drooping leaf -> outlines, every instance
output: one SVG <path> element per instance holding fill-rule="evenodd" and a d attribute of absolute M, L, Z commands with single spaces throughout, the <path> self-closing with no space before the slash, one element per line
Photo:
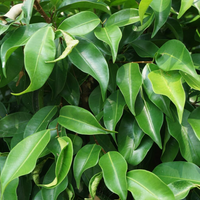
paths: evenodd
<path fill-rule="evenodd" d="M 41 109 L 36 113 L 34 115 L 28 123 L 25 129 L 24 134 L 24 138 L 28 136 L 33 134 L 33 133 L 46 129 L 47 126 L 50 121 L 55 114 L 56 114 L 57 110 L 57 106 L 46 106 Z"/>
<path fill-rule="evenodd" d="M 177 109 L 179 120 L 181 123 L 185 102 L 185 94 L 184 90 L 182 86 L 181 77 L 179 73 L 178 72 L 168 71 L 170 72 L 165 72 L 161 70 L 157 70 L 150 72 L 148 76 L 152 84 L 153 89 L 155 93 L 167 96 L 175 105 Z"/>
<path fill-rule="evenodd" d="M 36 90 L 42 87 L 43 86 L 53 70 L 54 64 L 50 63 L 50 64 L 45 63 L 45 61 L 52 60 L 54 59 L 55 55 L 54 33 L 52 27 L 48 26 L 38 30 L 38 31 L 34 33 L 27 43 L 24 50 L 25 62 L 25 68 L 30 78 L 31 83 L 30 84 L 27 89 L 22 92 L 14 94 L 15 95 L 22 95 L 22 94 Z"/>
<path fill-rule="evenodd" d="M 103 28 L 97 28 L 94 33 L 95 33 L 95 35 L 98 39 L 103 41 L 104 42 L 108 44 L 111 50 L 113 63 L 116 61 L 116 57 L 117 57 L 119 43 L 122 37 L 122 35 L 121 31 L 118 26 L 107 26 Z"/>
<path fill-rule="evenodd" d="M 140 21 L 142 25 L 144 15 L 146 11 L 150 4 L 151 4 L 152 0 L 141 0 L 139 6 L 139 11 Z"/>
<path fill-rule="evenodd" d="M 66 19 L 59 25 L 58 29 L 59 29 L 68 33 L 72 35 L 85 35 L 87 34 L 97 27 L 100 22 L 100 20 L 95 13 L 94 13 L 90 11 L 83 11 L 81 12 L 76 14 Z"/>
<path fill-rule="evenodd" d="M 158 31 L 165 23 L 166 22 L 170 12 L 171 8 L 171 0 L 162 0 L 156 1 L 158 0 L 153 0 L 150 5 L 154 11 L 155 15 L 155 22 L 153 31 L 152 36 L 153 37 L 155 36 Z"/>
<path fill-rule="evenodd" d="M 117 194 L 118 196 L 119 194 L 120 199 L 125 200 L 127 196 L 127 185 L 126 178 L 127 164 L 125 160 L 120 153 L 119 153 L 115 151 L 112 151 L 107 153 L 100 158 L 99 164 L 103 172 L 103 178 L 108 189 Z"/>
<path fill-rule="evenodd" d="M 135 200 L 145 199 L 154 200 L 162 199 L 163 200 L 175 200 L 175 198 L 172 192 L 166 184 L 162 181 L 154 174 L 148 171 L 139 169 L 137 170 L 133 170 L 128 172 L 127 175 L 127 179 L 128 189 L 132 194 Z"/>
<path fill-rule="evenodd" d="M 191 7 L 194 1 L 195 0 L 181 0 L 181 6 L 179 12 L 177 19 L 178 17 L 178 19 L 182 17 L 185 12 Z"/>
<path fill-rule="evenodd" d="M 104 129 L 98 122 L 94 116 L 88 111 L 80 107 L 72 106 L 69 105 L 62 107 L 60 111 L 60 115 L 58 119 L 58 123 L 65 128 L 78 133 L 80 134 L 87 135 L 103 134 L 107 134 L 108 132 L 108 130 Z"/>
<path fill-rule="evenodd" d="M 81 187 L 80 186 L 80 183 L 81 177 L 84 171 L 90 168 L 95 166 L 97 163 L 99 159 L 99 155 L 101 150 L 101 148 L 99 145 L 93 144 L 90 144 L 86 145 L 79 150 L 74 160 L 73 169 L 74 176 L 76 181 L 77 188 Z"/>
<path fill-rule="evenodd" d="M 86 40 L 80 39 L 78 44 L 69 55 L 69 57 L 72 63 L 78 68 L 84 72 L 89 74 L 99 82 L 101 88 L 103 101 L 105 98 L 106 90 L 107 90 L 109 78 L 109 72 L 107 63 L 101 52 L 97 48 L 93 43 L 89 42 Z M 99 60 L 98 61 L 98 62 L 95 61 Z"/>
<path fill-rule="evenodd" d="M 117 79 L 117 84 L 121 91 L 123 95 L 128 107 L 134 116 L 135 114 L 135 101 L 138 94 L 140 88 L 142 84 L 142 76 L 139 69 L 139 65 L 135 63 L 130 63 L 122 66 L 118 69 L 117 76 L 116 81 Z"/>
<path fill-rule="evenodd" d="M 49 141 L 50 139 L 50 132 L 49 130 L 45 130 L 36 133 L 26 138 L 17 144 L 10 152 L 8 156 L 5 164 L 2 170 L 1 175 L 2 195 L 9 183 L 16 178 L 23 175 L 30 173 L 34 168 L 36 164 L 36 161 L 43 150 Z"/>

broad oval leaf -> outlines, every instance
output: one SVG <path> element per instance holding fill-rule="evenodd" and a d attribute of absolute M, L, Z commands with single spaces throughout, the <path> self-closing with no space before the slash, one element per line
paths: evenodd
<path fill-rule="evenodd" d="M 122 37 L 122 34 L 120 28 L 117 26 L 107 26 L 103 28 L 97 28 L 94 33 L 97 38 L 108 44 L 111 50 L 113 63 L 116 61 L 117 54 L 118 50 L 119 43 Z"/>
<path fill-rule="evenodd" d="M 58 123 L 65 128 L 78 133 L 81 134 L 88 135 L 103 134 L 107 134 L 108 132 L 108 130 L 104 129 L 98 122 L 94 116 L 88 111 L 80 107 L 72 106 L 69 105 L 62 107 L 60 111 L 60 115 L 58 119 Z"/>
<path fill-rule="evenodd" d="M 22 95 L 22 94 L 36 90 L 42 87 L 43 86 L 53 70 L 54 64 L 50 63 L 50 64 L 45 63 L 45 61 L 53 60 L 55 56 L 55 50 L 54 37 L 54 33 L 52 27 L 48 26 L 38 30 L 38 31 L 34 33 L 27 43 L 24 50 L 25 62 L 25 68 L 30 78 L 31 83 L 30 84 L 27 89 L 20 93 L 13 94 L 16 95 Z"/>
<path fill-rule="evenodd" d="M 178 17 L 178 19 L 182 17 L 185 12 L 191 7 L 194 1 L 195 0 L 181 0 L 181 6 L 179 12 L 177 19 Z"/>
<path fill-rule="evenodd" d="M 127 179 L 128 189 L 132 194 L 135 200 L 147 199 L 150 200 L 156 200 L 160 199 L 165 200 L 175 200 L 175 198 L 172 191 L 171 191 L 169 187 L 154 174 L 148 171 L 144 170 L 132 170 L 127 173 Z"/>
<path fill-rule="evenodd" d="M 66 19 L 59 25 L 58 29 L 60 29 L 72 35 L 85 35 L 90 32 L 98 26 L 100 22 L 100 20 L 95 13 L 94 13 L 90 11 L 83 11 L 81 12 L 76 14 Z"/>
<path fill-rule="evenodd" d="M 197 74 L 195 70 L 195 68 L 193 64 L 192 59 L 189 52 L 183 43 L 177 40 L 169 40 L 163 45 L 161 47 L 158 51 L 155 57 L 155 60 L 158 66 L 165 71 L 179 70 L 184 72 L 190 75 L 195 77 Z"/>
<path fill-rule="evenodd" d="M 135 101 L 139 91 L 142 84 L 142 76 L 139 69 L 139 65 L 135 63 L 130 63 L 122 66 L 118 69 L 116 81 L 119 88 L 123 95 L 128 107 L 132 113 L 134 116 L 135 114 Z"/>
<path fill-rule="evenodd" d="M 121 200 L 126 200 L 127 194 L 127 185 L 126 176 L 127 168 L 127 164 L 125 160 L 120 153 L 119 153 L 115 151 L 112 151 L 107 153 L 100 158 L 99 164 L 103 172 L 103 178 L 108 189 L 115 193 L 119 196 Z"/>
<path fill-rule="evenodd" d="M 180 74 L 177 72 L 165 72 L 161 70 L 157 70 L 150 72 L 148 76 L 152 84 L 153 89 L 155 93 L 167 96 L 175 105 L 177 109 L 179 120 L 181 123 L 185 102 L 185 93 L 183 88 Z"/>
<path fill-rule="evenodd" d="M 160 28 L 164 25 L 168 18 L 171 8 L 171 0 L 162 0 L 156 1 L 158 0 L 153 0 L 150 5 L 154 11 L 155 15 L 155 22 L 153 31 L 152 36 L 153 37 L 154 37 Z"/>
<path fill-rule="evenodd" d="M 79 150 L 74 160 L 73 169 L 74 176 L 76 181 L 77 188 L 81 187 L 80 186 L 80 183 L 81 177 L 84 171 L 90 168 L 95 166 L 97 163 L 99 159 L 99 155 L 101 150 L 101 148 L 99 145 L 93 144 L 90 144 L 86 145 Z"/>
<path fill-rule="evenodd" d="M 6 160 L 6 162 L 2 170 L 1 175 L 2 193 L 3 193 L 8 184 L 13 180 L 18 177 L 29 173 L 33 170 L 36 164 L 36 162 L 38 158 L 48 143 L 50 139 L 50 132 L 49 130 L 45 130 L 36 133 L 26 138 L 17 144 L 10 152 Z"/>
<path fill-rule="evenodd" d="M 104 100 L 105 100 L 106 91 L 108 86 L 109 78 L 109 72 L 107 63 L 105 59 L 100 51 L 93 43 L 89 42 L 86 40 L 80 39 L 78 44 L 69 55 L 69 57 L 72 63 L 78 68 L 84 72 L 89 74 L 95 78 L 99 83 L 101 88 L 103 101 Z"/>

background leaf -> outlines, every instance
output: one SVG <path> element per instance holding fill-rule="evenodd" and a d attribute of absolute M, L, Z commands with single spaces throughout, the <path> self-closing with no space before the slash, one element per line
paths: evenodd
<path fill-rule="evenodd" d="M 194 0 L 181 0 L 181 5 L 179 13 L 177 19 L 178 17 L 178 19 L 182 17 L 182 16 L 192 5 Z"/>

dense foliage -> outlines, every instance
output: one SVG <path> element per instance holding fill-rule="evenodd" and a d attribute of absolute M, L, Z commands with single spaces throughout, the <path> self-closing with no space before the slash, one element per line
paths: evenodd
<path fill-rule="evenodd" d="M 174 200 L 184 199 L 191 200 L 200 199 L 200 107 L 200 75 L 200 32 L 199 28 L 200 18 L 200 0 L 68 0 L 31 0 L 21 1 L 1 0 L 0 5 L 0 150 L 0 200 L 27 200 L 98 199 L 105 200 L 122 199 Z"/>

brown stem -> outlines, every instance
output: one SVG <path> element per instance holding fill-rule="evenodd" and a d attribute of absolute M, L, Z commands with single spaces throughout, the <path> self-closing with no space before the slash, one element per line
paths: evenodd
<path fill-rule="evenodd" d="M 39 4 L 38 0 L 35 0 L 34 5 L 35 9 L 42 15 L 47 23 L 51 23 L 51 20 L 44 11 L 40 4 Z"/>
<path fill-rule="evenodd" d="M 96 144 L 100 146 L 95 136 L 93 134 L 94 139 Z M 106 152 L 102 147 L 101 149 L 104 154 L 106 154 Z"/>

